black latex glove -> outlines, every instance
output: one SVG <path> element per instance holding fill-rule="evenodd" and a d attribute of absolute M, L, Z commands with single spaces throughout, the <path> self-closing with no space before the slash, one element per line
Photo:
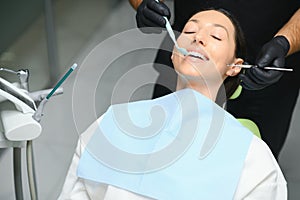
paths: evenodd
<path fill-rule="evenodd" d="M 266 67 L 272 67 L 285 68 L 285 57 L 289 51 L 290 45 L 287 39 L 283 36 L 276 36 L 271 40 L 263 46 L 258 55 L 256 62 L 257 67 L 253 67 L 246 70 L 244 74 L 240 74 L 239 77 L 242 81 L 241 84 L 245 89 L 252 90 L 257 90 L 262 89 L 277 82 L 282 76 L 283 72 L 275 70 L 266 70 L 261 68 Z"/>
<path fill-rule="evenodd" d="M 166 23 L 164 17 L 163 19 L 164 16 L 170 19 L 171 15 L 169 8 L 162 2 L 159 2 L 159 3 L 154 0 L 143 0 L 142 2 L 137 9 L 136 18 L 137 23 L 137 27 L 140 28 L 141 31 L 145 33 L 161 33 L 162 28 L 164 28 Z M 147 28 L 145 27 L 157 27 L 155 28 Z M 159 27 L 161 28 L 156 28 Z"/>

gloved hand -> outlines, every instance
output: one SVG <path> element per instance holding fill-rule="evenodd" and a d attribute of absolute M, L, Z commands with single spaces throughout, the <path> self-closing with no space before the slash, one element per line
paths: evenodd
<path fill-rule="evenodd" d="M 159 3 L 154 0 L 143 0 L 137 9 L 136 18 L 137 23 L 137 27 L 140 28 L 141 31 L 145 33 L 161 33 L 161 29 L 158 29 L 157 27 L 161 27 L 165 27 L 166 22 L 165 21 L 164 16 L 170 19 L 171 15 L 171 13 L 169 9 L 163 2 L 159 2 Z M 145 29 L 145 27 L 156 27 L 157 28 L 155 28 L 149 29 L 150 28 Z"/>
<path fill-rule="evenodd" d="M 282 76 L 283 72 L 275 70 L 266 70 L 261 68 L 269 66 L 274 67 L 285 68 L 285 57 L 289 51 L 290 45 L 287 39 L 283 36 L 276 36 L 271 40 L 263 46 L 258 55 L 256 62 L 257 67 L 253 67 L 247 70 L 244 74 L 240 74 L 239 77 L 242 81 L 241 84 L 245 89 L 252 90 L 257 90 L 262 89 L 277 82 Z"/>

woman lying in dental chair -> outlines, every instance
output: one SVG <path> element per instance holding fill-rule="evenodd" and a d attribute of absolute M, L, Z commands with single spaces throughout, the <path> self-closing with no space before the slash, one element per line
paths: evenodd
<path fill-rule="evenodd" d="M 261 140 L 255 136 L 215 102 L 222 105 L 226 101 L 221 95 L 230 97 L 239 84 L 236 74 L 240 73 L 240 69 L 229 64 L 243 64 L 244 39 L 239 26 L 235 19 L 224 10 L 218 10 L 208 9 L 197 13 L 189 19 L 177 41 L 179 46 L 187 49 L 190 55 L 184 56 L 174 49 L 172 59 L 176 71 L 178 75 L 177 91 L 166 96 L 152 100 L 140 101 L 124 104 L 113 105 L 81 135 L 59 199 L 114 199 L 118 200 L 165 199 L 247 199 L 280 200 L 287 199 L 287 189 L 285 179 L 277 163 L 267 145 Z"/>

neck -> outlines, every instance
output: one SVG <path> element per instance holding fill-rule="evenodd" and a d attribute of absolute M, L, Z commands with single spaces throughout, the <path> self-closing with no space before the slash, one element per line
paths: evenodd
<path fill-rule="evenodd" d="M 183 77 L 178 76 L 176 89 L 177 91 L 182 89 L 189 88 L 197 91 L 208 98 L 215 102 L 217 95 L 219 89 L 221 85 L 221 83 L 219 84 L 215 83 L 211 83 L 202 79 L 200 81 L 199 79 L 195 80 L 187 79 Z"/>

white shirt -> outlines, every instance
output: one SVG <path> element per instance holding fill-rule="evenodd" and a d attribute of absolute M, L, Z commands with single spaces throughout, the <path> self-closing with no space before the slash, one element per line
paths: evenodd
<path fill-rule="evenodd" d="M 285 179 L 280 169 L 278 164 L 267 145 L 260 139 L 254 136 L 252 140 L 245 160 L 244 165 L 234 197 L 235 200 L 283 200 L 287 199 L 287 187 Z M 86 145 L 100 122 L 101 118 L 100 118 L 95 122 L 81 135 L 75 152 L 61 193 L 58 199 L 63 200 L 71 199 L 74 200 L 101 200 L 99 199 L 108 200 L 141 200 L 152 199 L 113 186 L 82 179 L 76 176 L 76 172 L 80 157 L 84 150 Z"/>

